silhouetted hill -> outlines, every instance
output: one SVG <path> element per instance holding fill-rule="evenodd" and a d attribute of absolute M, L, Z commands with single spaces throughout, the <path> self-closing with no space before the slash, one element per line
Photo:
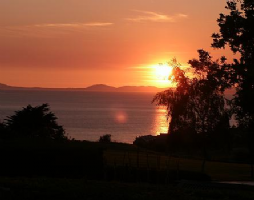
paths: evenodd
<path fill-rule="evenodd" d="M 0 83 L 0 89 L 6 89 L 11 87 L 5 84 Z"/>
<path fill-rule="evenodd" d="M 118 88 L 102 84 L 96 84 L 98 85 L 93 85 L 84 89 L 85 91 L 89 91 L 106 92 L 157 92 L 165 90 L 163 89 L 151 86 L 126 86 L 118 87 Z"/>
<path fill-rule="evenodd" d="M 117 91 L 122 92 L 159 92 L 165 90 L 165 89 L 158 88 L 153 86 L 125 86 L 117 88 Z"/>
<path fill-rule="evenodd" d="M 0 82 L 0 90 L 48 90 L 67 91 L 80 91 L 99 92 L 152 92 L 154 93 L 159 92 L 165 90 L 164 88 L 159 88 L 152 86 L 123 86 L 118 88 L 110 86 L 103 84 L 98 84 L 94 85 L 84 88 L 49 88 L 31 87 L 23 87 L 9 86 L 5 84 L 1 84 Z"/>
<path fill-rule="evenodd" d="M 155 93 L 163 91 L 167 89 L 168 88 L 158 88 L 154 86 L 130 86 L 114 87 L 103 84 L 98 84 L 94 85 L 84 88 L 50 88 L 30 87 L 23 87 L 11 86 L 4 84 L 0 83 L 0 90 L 32 90 L 55 91 L 78 91 L 97 92 L 150 92 Z M 235 91 L 234 89 L 230 89 L 225 92 L 226 96 L 231 99 L 233 98 L 233 93 L 234 95 Z"/>
<path fill-rule="evenodd" d="M 48 88 L 40 88 L 32 87 L 34 88 L 23 87 L 11 86 L 4 84 L 0 83 L 0 90 L 36 90 L 45 89 L 45 90 Z"/>
<path fill-rule="evenodd" d="M 117 88 L 110 86 L 102 84 L 95 84 L 97 85 L 93 85 L 83 89 L 86 91 L 91 91 L 106 92 L 116 92 Z"/>

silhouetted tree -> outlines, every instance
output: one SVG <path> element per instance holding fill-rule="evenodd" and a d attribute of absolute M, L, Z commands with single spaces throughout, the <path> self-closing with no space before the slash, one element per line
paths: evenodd
<path fill-rule="evenodd" d="M 229 127 L 229 117 L 225 121 L 225 117 L 229 114 L 225 107 L 226 100 L 224 96 L 224 90 L 230 86 L 227 80 L 223 81 L 222 77 L 224 76 L 224 70 L 221 69 L 224 64 L 224 59 L 222 58 L 220 62 L 218 61 L 212 61 L 212 58 L 209 53 L 203 50 L 198 50 L 199 54 L 199 59 L 195 59 L 188 61 L 194 71 L 195 78 L 194 78 L 190 87 L 190 96 L 188 104 L 188 113 L 193 113 L 194 121 L 192 124 L 198 134 L 202 135 L 203 146 L 204 160 L 202 167 L 203 172 L 204 171 L 205 163 L 208 157 L 207 150 L 213 136 L 218 126 L 224 124 Z"/>
<path fill-rule="evenodd" d="M 227 4 L 226 8 L 230 11 L 229 14 L 220 14 L 220 18 L 217 20 L 220 28 L 220 33 L 215 33 L 212 35 L 213 39 L 213 43 L 212 46 L 216 48 L 224 48 L 228 45 L 233 52 L 240 54 L 240 59 L 234 59 L 234 63 L 229 67 L 234 71 L 234 75 L 232 77 L 228 77 L 232 83 L 236 88 L 236 93 L 235 97 L 233 101 L 235 108 L 236 118 L 239 122 L 239 126 L 246 132 L 249 149 L 251 157 L 251 169 L 252 177 L 254 177 L 253 169 L 254 155 L 254 148 L 253 146 L 254 138 L 254 68 L 254 1 L 253 0 L 229 0 Z"/>
<path fill-rule="evenodd" d="M 41 106 L 31 107 L 33 106 L 29 105 L 21 110 L 20 111 L 16 111 L 15 114 L 9 117 L 5 120 L 5 126 L 8 131 L 9 138 L 10 137 L 19 137 L 34 138 L 38 138 L 58 140 L 63 140 L 67 139 L 65 132 L 62 126 L 59 126 L 57 122 L 56 123 L 57 118 L 54 113 L 51 112 L 48 104 L 42 104 Z"/>
<path fill-rule="evenodd" d="M 99 141 L 100 142 L 106 143 L 110 143 L 111 141 L 111 135 L 110 134 L 106 134 L 102 136 L 100 136 Z"/>
<path fill-rule="evenodd" d="M 169 78 L 174 85 L 175 83 L 175 88 L 169 88 L 169 89 L 162 92 L 157 93 L 153 99 L 153 103 L 154 102 L 159 106 L 166 106 L 167 110 L 167 115 L 170 120 L 169 125 L 168 133 L 172 133 L 176 132 L 185 126 L 186 118 L 185 120 L 183 116 L 187 116 L 186 115 L 187 108 L 186 108 L 189 97 L 189 90 L 191 82 L 191 78 L 190 80 L 186 75 L 186 71 L 182 70 L 180 67 L 180 63 L 178 63 L 176 59 L 173 59 L 169 64 L 172 69 L 172 74 Z"/>
<path fill-rule="evenodd" d="M 176 87 L 157 94 L 153 100 L 159 105 L 167 106 L 168 116 L 171 118 L 169 128 L 169 133 L 173 135 L 186 131 L 186 134 L 195 132 L 197 134 L 202 138 L 203 151 L 204 155 L 204 160 L 202 170 L 204 170 L 205 162 L 208 159 L 207 152 L 208 141 L 218 125 L 227 112 L 225 109 L 225 100 L 223 92 L 229 85 L 227 81 L 222 81 L 221 78 L 222 74 L 220 70 L 225 61 L 222 57 L 220 64 L 219 61 L 213 61 L 209 53 L 203 50 L 199 50 L 199 59 L 194 59 L 188 62 L 192 69 L 192 78 L 187 77 L 184 70 L 180 69 L 179 65 L 174 65 L 172 72 L 172 81 L 176 83 Z"/>

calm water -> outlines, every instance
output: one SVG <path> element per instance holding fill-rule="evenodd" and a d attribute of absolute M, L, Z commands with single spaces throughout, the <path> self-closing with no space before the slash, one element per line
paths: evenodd
<path fill-rule="evenodd" d="M 112 93 L 90 92 L 62 91 L 0 91 L 0 118 L 1 122 L 7 116 L 13 115 L 15 110 L 19 110 L 29 104 L 36 106 L 45 103 L 49 103 L 52 111 L 55 113 L 58 118 L 58 123 L 63 126 L 70 137 L 80 140 L 89 140 L 94 141 L 98 140 L 101 135 L 106 134 L 111 134 L 114 141 L 132 143 L 137 136 L 150 134 L 154 135 L 167 132 L 167 124 L 165 114 L 165 110 L 156 108 L 151 102 L 154 95 L 153 93 Z"/>

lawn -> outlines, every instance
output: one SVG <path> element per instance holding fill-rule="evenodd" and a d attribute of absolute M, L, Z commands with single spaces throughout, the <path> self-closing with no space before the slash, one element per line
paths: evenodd
<path fill-rule="evenodd" d="M 127 166 L 143 168 L 147 168 L 159 170 L 171 170 L 182 171 L 201 172 L 203 160 L 184 158 L 178 158 L 171 156 L 167 156 L 162 154 L 149 151 L 141 150 L 137 151 L 131 150 L 133 151 L 110 150 L 104 151 L 104 157 L 106 161 L 107 165 L 114 166 L 114 167 L 121 166 Z M 210 176 L 212 180 L 223 181 L 251 181 L 250 172 L 250 165 L 246 164 L 219 162 L 207 161 L 205 165 L 205 173 Z"/>
<path fill-rule="evenodd" d="M 67 199 L 76 200 L 80 199 L 99 200 L 104 199 L 117 200 L 121 199 L 122 200 L 163 200 L 167 199 L 174 200 L 198 200 L 202 199 L 210 200 L 214 199 L 219 200 L 254 200 L 254 190 L 247 188 L 232 189 L 223 187 L 221 188 L 212 188 L 186 187 L 179 183 L 167 185 L 157 185 L 141 183 L 106 182 L 100 181 L 88 181 L 81 179 L 70 179 L 44 178 L 40 177 L 34 178 L 2 178 L 0 180 L 0 199 L 3 200 L 49 200 L 58 199 L 63 200 Z"/>
<path fill-rule="evenodd" d="M 237 199 L 254 199 L 254 189 L 251 187 L 218 187 L 218 185 L 208 182 L 201 182 L 195 183 L 198 179 L 205 180 L 207 175 L 213 180 L 220 181 L 246 181 L 250 180 L 250 166 L 246 164 L 228 163 L 207 161 L 205 169 L 205 176 L 201 171 L 202 160 L 170 156 L 160 153 L 138 148 L 133 145 L 114 143 L 78 142 L 73 141 L 64 143 L 58 143 L 35 141 L 14 141 L 4 141 L 0 142 L 1 165 L 0 168 L 0 200 L 10 199 L 14 200 L 45 199 L 112 199 L 144 199 L 148 200 L 157 199 L 186 199 L 190 200 L 207 199 Z M 188 179 L 191 181 L 186 183 L 181 180 Z"/>

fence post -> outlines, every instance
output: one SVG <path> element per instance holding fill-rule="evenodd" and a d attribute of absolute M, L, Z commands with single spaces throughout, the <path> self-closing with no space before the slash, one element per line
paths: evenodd
<path fill-rule="evenodd" d="M 137 153 L 137 161 L 136 174 L 136 181 L 139 182 L 139 165 L 140 163 L 139 164 L 140 160 L 139 161 L 140 157 L 139 152 L 140 154 L 139 149 L 139 148 L 138 146 Z"/>
<path fill-rule="evenodd" d="M 107 179 L 107 161 L 104 155 L 103 156 L 103 170 L 104 174 L 103 174 L 105 182 Z"/>
<path fill-rule="evenodd" d="M 147 157 L 146 155 L 147 159 L 147 182 L 151 181 L 150 180 L 150 173 L 149 169 L 150 171 L 149 166 L 149 155 L 147 150 L 146 153 Z"/>
<path fill-rule="evenodd" d="M 178 157 L 177 159 L 177 180 L 179 180 L 180 166 L 180 162 Z"/>
<path fill-rule="evenodd" d="M 167 170 L 166 179 L 165 183 L 168 184 L 169 182 L 169 172 L 170 160 L 170 156 L 168 153 L 168 160 L 166 161 L 166 165 L 167 169 L 165 170 Z"/>
<path fill-rule="evenodd" d="M 160 156 L 161 155 L 157 154 L 157 160 L 156 173 L 156 177 L 157 175 L 156 179 L 157 185 L 159 183 L 160 179 Z"/>
<path fill-rule="evenodd" d="M 117 173 L 116 170 L 117 170 L 116 157 L 114 159 L 114 179 L 115 181 L 117 177 Z"/>

